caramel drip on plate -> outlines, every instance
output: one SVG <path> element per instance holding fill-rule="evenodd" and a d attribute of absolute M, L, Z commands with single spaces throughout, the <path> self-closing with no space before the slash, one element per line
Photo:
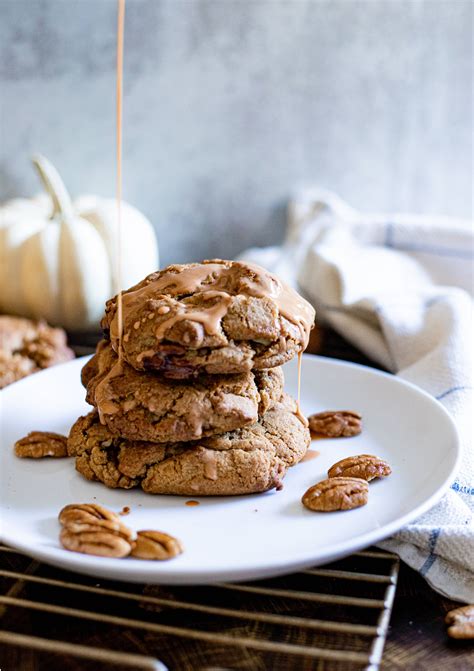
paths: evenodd
<path fill-rule="evenodd" d="M 319 456 L 320 452 L 316 450 L 313 450 L 309 449 L 301 460 L 300 463 L 309 461 Z"/>
<path fill-rule="evenodd" d="M 189 500 L 185 502 L 186 507 L 187 506 L 192 507 L 200 505 L 200 502 L 195 500 Z"/>
<path fill-rule="evenodd" d="M 125 0 L 118 0 L 117 39 L 117 61 L 116 66 L 117 70 L 116 87 L 116 157 L 117 163 L 116 186 L 117 212 L 117 267 L 116 272 L 117 294 L 118 347 L 119 362 L 122 358 L 123 316 L 122 285 L 122 167 L 122 111 L 123 89 L 123 55 L 124 33 Z"/>

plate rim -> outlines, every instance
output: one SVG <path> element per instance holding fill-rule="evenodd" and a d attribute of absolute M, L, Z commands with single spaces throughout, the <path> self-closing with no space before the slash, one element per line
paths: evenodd
<path fill-rule="evenodd" d="M 297 560 L 268 562 L 256 569 L 248 566 L 228 571 L 224 568 L 216 574 L 215 569 L 203 567 L 180 570 L 177 566 L 173 571 L 162 573 L 155 562 L 143 560 L 136 565 L 136 569 L 128 576 L 129 562 L 124 565 L 124 560 L 69 553 L 61 548 L 53 548 L 53 555 L 49 549 L 33 548 L 28 542 L 24 542 L 0 529 L 0 541 L 5 544 L 35 559 L 66 570 L 103 578 L 136 583 L 141 582 L 168 584 L 207 584 L 219 581 L 228 581 L 237 582 L 245 580 L 268 578 L 300 570 L 313 565 L 315 561 L 320 565 L 348 555 L 391 536 L 409 523 L 429 510 L 439 501 L 446 492 L 459 466 L 462 454 L 462 449 L 457 428 L 453 418 L 440 402 L 430 394 L 413 383 L 388 372 L 357 363 L 313 354 L 304 354 L 304 358 L 310 358 L 320 364 L 361 370 L 370 376 L 387 378 L 398 385 L 409 388 L 432 403 L 447 421 L 453 435 L 453 448 L 455 452 L 451 467 L 445 474 L 442 482 L 428 498 L 405 514 L 380 528 L 376 528 L 366 532 L 354 539 L 350 538 L 332 545 L 322 552 L 317 547 Z M 86 355 L 34 374 L 39 377 L 45 374 L 54 375 L 54 369 L 83 365 L 93 355 Z M 0 402 L 10 394 L 9 390 L 29 382 L 31 375 L 12 384 L 0 391 Z"/>

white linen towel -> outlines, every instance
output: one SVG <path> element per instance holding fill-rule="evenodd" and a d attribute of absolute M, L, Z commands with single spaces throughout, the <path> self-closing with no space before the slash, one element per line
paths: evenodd
<path fill-rule="evenodd" d="M 392 372 L 430 393 L 452 414 L 461 438 L 462 458 L 458 473 L 448 492 L 434 508 L 379 545 L 397 553 L 409 565 L 420 572 L 435 589 L 453 599 L 474 603 L 474 450 L 472 430 L 472 384 L 473 230 L 471 221 L 406 215 L 365 215 L 357 212 L 332 193 L 317 189 L 301 192 L 289 205 L 287 238 L 283 246 L 248 250 L 240 257 L 263 265 L 299 288 L 315 306 L 319 321 L 325 321 L 361 350 Z"/>

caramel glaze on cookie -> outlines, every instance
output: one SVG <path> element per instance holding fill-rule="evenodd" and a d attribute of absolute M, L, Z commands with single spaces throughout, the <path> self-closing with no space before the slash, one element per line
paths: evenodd
<path fill-rule="evenodd" d="M 188 379 L 205 372 L 211 374 L 234 374 L 256 369 L 270 368 L 281 365 L 306 348 L 315 315 L 314 308 L 295 291 L 269 272 L 253 264 L 229 261 L 213 260 L 196 264 L 172 265 L 149 276 L 123 294 L 123 357 L 134 369 L 159 371 L 168 378 Z M 118 329 L 117 296 L 107 302 L 105 315 L 101 323 L 106 337 L 110 339 L 114 350 L 118 352 Z"/>
<path fill-rule="evenodd" d="M 189 496 L 232 495 L 254 493 L 281 486 L 281 481 L 288 467 L 295 465 L 302 459 L 310 443 L 310 432 L 296 416 L 296 404 L 289 396 L 284 395 L 281 402 L 277 403 L 256 423 L 248 427 L 192 442 L 171 442 L 159 444 L 142 441 L 131 441 L 112 435 L 107 427 L 101 424 L 96 411 L 80 418 L 72 427 L 68 441 L 68 453 L 76 458 L 76 469 L 89 480 L 97 480 L 112 488 L 130 488 L 140 486 L 145 492 L 153 494 L 172 494 Z"/>
<path fill-rule="evenodd" d="M 86 400 L 98 410 L 101 422 L 107 425 L 111 433 L 133 440 L 139 439 L 159 443 L 169 441 L 187 441 L 229 431 L 255 423 L 273 402 L 280 400 L 283 390 L 283 374 L 281 368 L 244 373 L 237 375 L 203 375 L 191 381 L 167 380 L 156 374 L 137 371 L 124 362 L 117 366 L 118 358 L 108 341 L 102 341 L 98 346 L 96 354 L 85 366 L 82 373 L 82 379 L 87 389 Z"/>

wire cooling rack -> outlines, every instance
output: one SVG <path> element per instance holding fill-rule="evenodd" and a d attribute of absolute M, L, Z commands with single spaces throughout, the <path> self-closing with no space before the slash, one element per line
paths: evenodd
<path fill-rule="evenodd" d="M 236 584 L 221 583 L 205 587 L 168 587 L 102 581 L 49 567 L 5 546 L 0 546 L 0 668 L 4 671 L 15 669 L 40 671 L 118 669 L 189 671 L 259 670 L 276 669 L 280 671 L 346 671 L 353 669 L 377 670 L 380 664 L 397 584 L 399 561 L 397 555 L 370 549 L 328 565 L 277 578 Z"/>

